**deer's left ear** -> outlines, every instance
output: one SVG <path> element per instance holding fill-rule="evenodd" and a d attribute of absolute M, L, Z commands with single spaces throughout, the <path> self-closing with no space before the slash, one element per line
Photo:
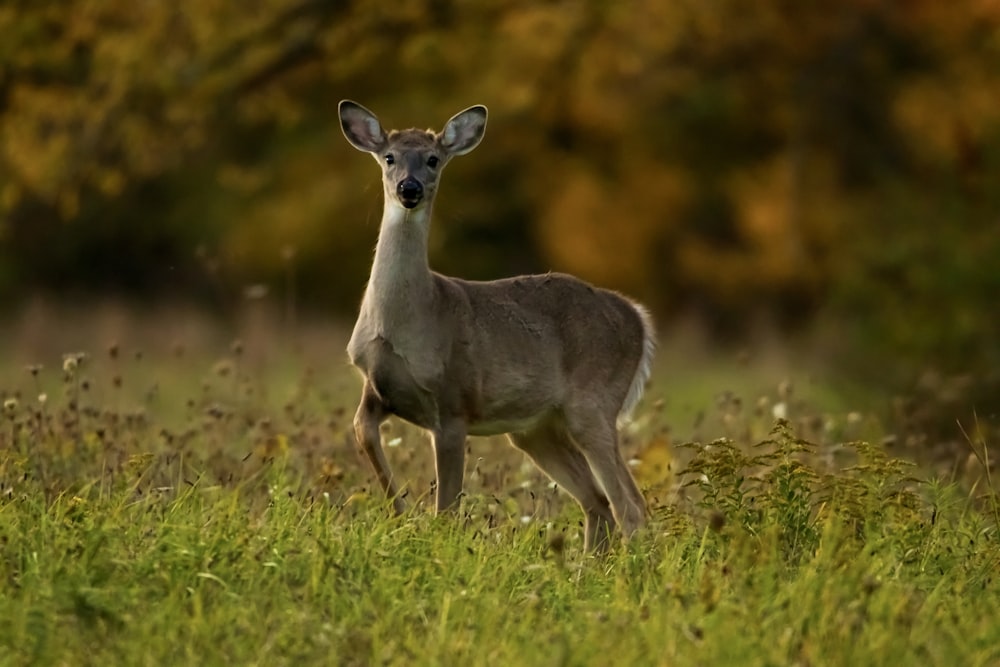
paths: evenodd
<path fill-rule="evenodd" d="M 482 140 L 485 130 L 487 119 L 487 107 L 480 105 L 476 105 L 458 113 L 447 122 L 438 139 L 440 146 L 452 156 L 463 155 L 473 150 Z"/>

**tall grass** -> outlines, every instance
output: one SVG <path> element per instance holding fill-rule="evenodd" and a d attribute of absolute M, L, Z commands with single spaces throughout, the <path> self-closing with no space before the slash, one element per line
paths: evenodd
<path fill-rule="evenodd" d="M 0 422 L 0 664 L 316 664 L 875 665 L 896 664 L 987 665 L 1000 663 L 1000 549 L 991 476 L 977 486 L 934 478 L 867 439 L 845 439 L 859 419 L 809 413 L 782 388 L 762 401 L 723 397 L 697 427 L 725 438 L 677 444 L 676 416 L 652 395 L 625 435 L 624 447 L 650 502 L 649 528 L 604 558 L 583 554 L 579 509 L 500 440 L 472 445 L 462 509 L 456 516 L 433 517 L 426 507 L 434 475 L 419 431 L 394 423 L 383 433 L 392 463 L 407 486 L 411 511 L 398 518 L 375 492 L 349 437 L 355 380 L 297 356 L 261 364 L 242 342 L 225 348 L 222 361 L 174 351 L 137 358 L 119 346 L 9 372 Z M 989 470 L 988 443 L 976 441 L 976 455 Z"/>

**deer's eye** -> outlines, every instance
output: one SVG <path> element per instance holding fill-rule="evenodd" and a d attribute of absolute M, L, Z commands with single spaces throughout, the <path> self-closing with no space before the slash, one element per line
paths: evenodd
<path fill-rule="evenodd" d="M 384 157 L 385 161 L 387 165 L 393 165 L 395 162 L 395 158 L 393 154 L 386 154 Z"/>
<path fill-rule="evenodd" d="M 440 160 L 437 156 L 432 155 L 427 158 L 427 165 L 432 168 L 436 168 L 439 164 Z"/>

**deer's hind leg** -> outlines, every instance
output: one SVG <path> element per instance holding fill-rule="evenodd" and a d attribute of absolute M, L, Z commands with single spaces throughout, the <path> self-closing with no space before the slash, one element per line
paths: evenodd
<path fill-rule="evenodd" d="M 569 435 L 579 448 L 590 469 L 609 500 L 616 520 L 627 539 L 645 523 L 646 513 L 645 501 L 628 467 L 620 453 L 616 423 L 616 415 L 607 414 L 590 406 L 579 406 L 572 410 L 568 410 L 566 416 Z"/>
<path fill-rule="evenodd" d="M 603 552 L 607 550 L 611 532 L 614 526 L 614 518 L 609 502 L 591 471 L 586 458 L 569 437 L 564 426 L 550 420 L 527 432 L 509 434 L 512 443 L 527 454 L 543 472 L 557 484 L 562 487 L 578 502 L 585 514 L 585 550 Z"/>

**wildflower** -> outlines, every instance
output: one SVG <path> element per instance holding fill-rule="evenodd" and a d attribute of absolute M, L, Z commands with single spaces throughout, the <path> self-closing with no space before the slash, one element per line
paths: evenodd
<path fill-rule="evenodd" d="M 11 397 L 4 400 L 3 405 L 3 409 L 5 414 L 12 416 L 16 411 L 18 406 L 18 402 L 16 398 Z"/>
<path fill-rule="evenodd" d="M 75 355 L 64 355 L 63 364 L 63 369 L 65 373 L 72 375 L 76 370 L 78 366 L 78 361 Z"/>
<path fill-rule="evenodd" d="M 38 395 L 38 401 L 39 403 L 44 405 L 47 401 L 47 394 L 43 392 Z"/>

